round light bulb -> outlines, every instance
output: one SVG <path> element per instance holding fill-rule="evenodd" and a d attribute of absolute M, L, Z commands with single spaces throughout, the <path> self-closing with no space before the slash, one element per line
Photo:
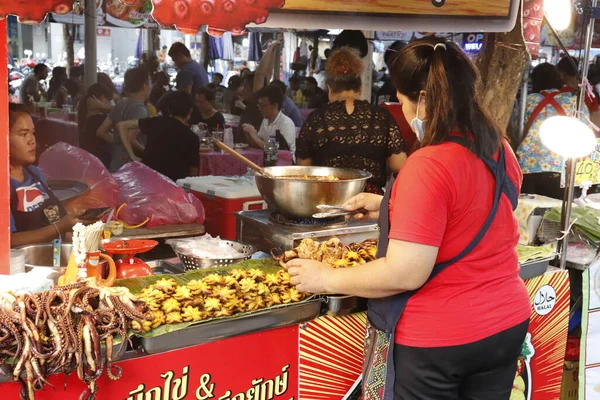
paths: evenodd
<path fill-rule="evenodd" d="M 542 124 L 539 131 L 540 138 L 543 144 L 550 150 L 566 158 L 578 158 L 586 156 L 592 153 L 596 145 L 596 138 L 591 128 L 578 119 L 573 117 L 561 116 L 556 116 L 546 119 Z"/>
<path fill-rule="evenodd" d="M 544 11 L 549 22 L 555 30 L 559 31 L 567 29 L 571 23 L 572 19 L 572 5 L 571 0 L 544 0 Z"/>

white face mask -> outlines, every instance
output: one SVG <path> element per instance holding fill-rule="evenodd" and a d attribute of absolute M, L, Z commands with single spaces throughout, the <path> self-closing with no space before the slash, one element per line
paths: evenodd
<path fill-rule="evenodd" d="M 421 119 L 419 119 L 419 110 L 420 106 L 421 94 L 420 93 L 419 98 L 417 104 L 417 109 L 415 118 L 411 121 L 410 125 L 412 129 L 416 135 L 420 143 L 423 140 L 425 132 L 425 121 Z"/>

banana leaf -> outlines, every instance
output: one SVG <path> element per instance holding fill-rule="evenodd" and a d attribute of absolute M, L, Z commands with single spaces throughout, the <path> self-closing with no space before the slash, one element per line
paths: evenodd
<path fill-rule="evenodd" d="M 142 289 L 151 285 L 161 279 L 167 279 L 174 278 L 179 285 L 184 285 L 193 280 L 198 280 L 215 273 L 227 276 L 232 269 L 259 269 L 267 273 L 277 273 L 281 268 L 278 262 L 272 259 L 262 259 L 260 260 L 248 260 L 241 263 L 225 267 L 218 267 L 214 268 L 188 271 L 184 274 L 175 275 L 165 274 L 153 276 L 124 279 L 117 280 L 116 285 L 127 287 L 134 294 L 140 293 Z M 299 302 L 274 306 L 254 311 L 239 313 L 232 316 L 215 318 L 194 322 L 185 322 L 174 324 L 164 324 L 146 333 L 136 333 L 137 336 L 148 338 L 157 337 L 169 333 L 185 329 L 191 326 L 219 320 L 237 318 L 265 311 L 287 307 L 303 303 L 319 296 L 313 295 Z"/>
<path fill-rule="evenodd" d="M 600 211 L 589 207 L 573 206 L 571 213 L 571 218 L 570 223 L 581 233 L 594 243 L 600 243 Z M 554 208 L 544 215 L 544 219 L 554 222 L 561 222 L 561 208 Z"/>
<path fill-rule="evenodd" d="M 551 257 L 555 254 L 555 250 L 554 246 L 550 245 L 544 246 L 530 246 L 518 244 L 517 249 L 520 264 L 526 263 L 526 262 L 538 259 L 543 259 Z"/>
<path fill-rule="evenodd" d="M 248 260 L 241 263 L 229 266 L 204 269 L 192 270 L 182 274 L 173 275 L 169 274 L 164 274 L 151 276 L 122 279 L 117 280 L 115 285 L 127 287 L 133 294 L 140 293 L 142 289 L 151 285 L 162 279 L 174 279 L 178 285 L 184 285 L 193 280 L 198 280 L 203 278 L 208 275 L 217 273 L 223 275 L 228 275 L 231 270 L 236 269 L 259 269 L 267 273 L 277 273 L 281 268 L 278 262 L 272 259 L 262 259 L 258 260 Z"/>

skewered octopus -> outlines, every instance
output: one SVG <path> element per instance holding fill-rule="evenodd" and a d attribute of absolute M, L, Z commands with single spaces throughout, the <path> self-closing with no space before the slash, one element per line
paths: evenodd
<path fill-rule="evenodd" d="M 88 389 L 80 397 L 94 400 L 98 388 L 96 382 L 105 370 L 110 379 L 118 379 L 121 375 L 120 368 L 112 365 L 113 347 L 116 335 L 120 337 L 122 349 L 128 337 L 128 330 L 139 326 L 139 331 L 154 318 L 144 305 L 125 288 L 110 288 L 96 286 L 93 279 L 66 286 L 58 287 L 42 293 L 16 295 L 9 292 L 0 294 L 0 363 L 8 366 L 10 370 L 9 377 L 22 384 L 21 399 L 35 399 L 35 391 L 48 384 L 47 377 L 52 374 L 62 372 L 67 375 L 76 372 L 79 378 L 88 385 Z M 104 357 L 101 351 L 102 341 L 107 346 Z"/>
<path fill-rule="evenodd" d="M 312 239 L 303 239 L 297 247 L 280 255 L 276 255 L 272 252 L 273 257 L 283 266 L 288 262 L 294 259 L 307 259 L 322 262 L 336 268 L 342 268 L 356 266 L 376 259 L 377 253 L 377 240 L 367 240 L 361 243 L 353 243 L 347 246 L 335 237 L 321 243 Z"/>

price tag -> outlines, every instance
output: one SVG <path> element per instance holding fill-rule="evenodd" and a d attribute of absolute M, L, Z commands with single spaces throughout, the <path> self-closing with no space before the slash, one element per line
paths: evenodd
<path fill-rule="evenodd" d="M 577 163 L 575 171 L 575 186 L 580 187 L 584 185 L 593 185 L 600 184 L 600 139 L 597 139 L 596 147 L 594 150 L 589 156 L 582 159 Z M 565 167 L 563 167 L 561 183 L 561 187 L 565 187 L 566 172 Z"/>
<path fill-rule="evenodd" d="M 596 184 L 600 183 L 600 167 L 599 160 L 594 160 L 587 158 L 577 163 L 576 169 L 575 182 L 575 186 L 581 186 L 585 182 L 591 182 L 592 184 Z"/>

